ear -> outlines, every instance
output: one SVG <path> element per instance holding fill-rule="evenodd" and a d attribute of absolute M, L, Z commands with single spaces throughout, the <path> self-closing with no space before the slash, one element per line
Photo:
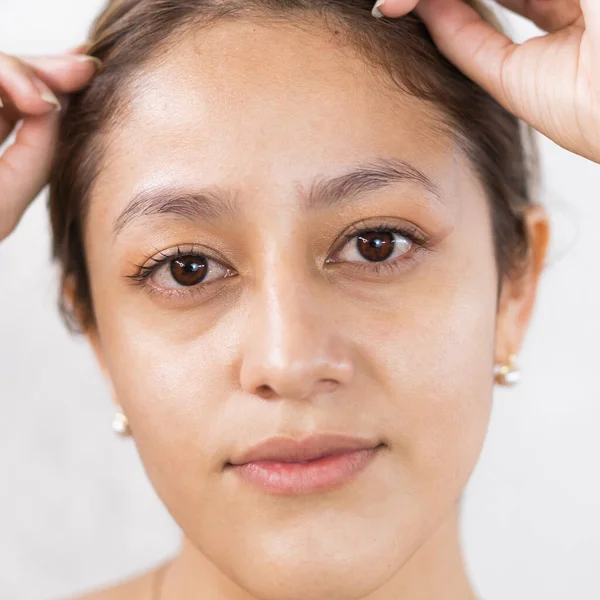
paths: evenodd
<path fill-rule="evenodd" d="M 120 410 L 121 406 L 117 398 L 115 390 L 108 369 L 105 358 L 104 350 L 103 350 L 100 337 L 96 325 L 91 325 L 84 333 L 95 355 L 107 383 L 110 389 L 113 402 Z"/>
<path fill-rule="evenodd" d="M 66 278 L 63 283 L 62 291 L 65 306 L 82 333 L 90 344 L 103 374 L 111 390 L 114 403 L 119 405 L 110 376 L 105 359 L 104 353 L 98 331 L 95 323 L 86 327 L 80 326 L 83 322 L 81 308 L 76 297 L 76 287 L 72 278 Z"/>
<path fill-rule="evenodd" d="M 97 328 L 94 324 L 86 329 L 84 334 L 91 346 L 95 356 L 106 379 L 110 382 L 110 378 L 104 355 L 104 352 L 101 343 Z"/>
<path fill-rule="evenodd" d="M 529 243 L 529 251 L 523 268 L 518 275 L 512 278 L 506 277 L 503 284 L 503 288 L 499 304 L 496 325 L 496 336 L 495 359 L 497 363 L 505 364 L 510 354 L 518 354 L 522 345 L 532 314 L 535 303 L 540 276 L 544 268 L 548 250 L 550 235 L 550 228 L 548 216 L 544 208 L 537 203 L 528 207 L 524 217 Z"/>

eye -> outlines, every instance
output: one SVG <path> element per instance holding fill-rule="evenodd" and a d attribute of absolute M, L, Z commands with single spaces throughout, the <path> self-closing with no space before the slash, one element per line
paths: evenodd
<path fill-rule="evenodd" d="M 337 256 L 337 260 L 347 262 L 380 262 L 388 260 L 393 260 L 406 254 L 413 248 L 413 240 L 410 235 L 395 229 L 391 229 L 379 230 L 375 228 L 371 230 L 365 230 L 349 238 L 348 242 Z"/>
<path fill-rule="evenodd" d="M 152 283 L 160 287 L 166 288 L 195 286 L 218 278 L 227 276 L 230 270 L 217 262 L 203 255 L 189 254 L 177 256 L 171 259 L 167 259 L 155 269 L 151 276 Z"/>
<path fill-rule="evenodd" d="M 212 282 L 236 275 L 234 270 L 226 266 L 219 260 L 210 257 L 200 249 L 191 245 L 186 248 L 178 246 L 169 250 L 159 252 L 156 256 L 149 259 L 145 264 L 135 265 L 137 272 L 124 276 L 154 293 L 177 294 L 181 295 L 186 292 L 202 293 Z"/>

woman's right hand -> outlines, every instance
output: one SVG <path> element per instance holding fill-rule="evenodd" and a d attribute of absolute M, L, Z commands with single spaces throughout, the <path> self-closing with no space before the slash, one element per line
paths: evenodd
<path fill-rule="evenodd" d="M 66 95 L 84 88 L 101 65 L 99 60 L 82 54 L 81 45 L 64 55 L 20 57 L 0 53 L 0 145 L 4 143 L 19 121 L 23 120 L 14 141 L 0 157 L 0 242 L 13 231 L 28 206 L 44 187 L 49 177 L 59 127 L 61 102 L 66 103 Z"/>

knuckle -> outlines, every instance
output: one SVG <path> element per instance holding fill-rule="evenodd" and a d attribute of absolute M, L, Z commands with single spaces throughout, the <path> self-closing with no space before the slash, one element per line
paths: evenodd
<path fill-rule="evenodd" d="M 0 72 L 16 71 L 25 76 L 29 71 L 27 65 L 16 57 L 12 55 L 0 52 Z"/>

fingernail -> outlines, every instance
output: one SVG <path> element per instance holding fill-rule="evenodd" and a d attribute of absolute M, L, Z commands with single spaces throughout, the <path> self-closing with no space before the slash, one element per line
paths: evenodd
<path fill-rule="evenodd" d="M 41 98 L 46 102 L 55 106 L 55 111 L 57 112 L 61 110 L 62 108 L 60 103 L 57 98 L 53 93 L 48 91 L 45 91 L 40 94 Z"/>
<path fill-rule="evenodd" d="M 53 105 L 56 112 L 62 109 L 61 108 L 60 103 L 55 95 L 42 83 L 34 79 L 33 82 L 38 89 L 40 93 L 40 97 L 43 101 Z"/>
<path fill-rule="evenodd" d="M 384 17 L 384 16 L 379 7 L 383 5 L 385 1 L 386 0 L 377 0 L 371 12 L 372 15 L 376 18 L 380 18 Z"/>
<path fill-rule="evenodd" d="M 72 58 L 79 62 L 92 62 L 95 66 L 98 72 L 103 69 L 104 65 L 102 61 L 96 57 L 91 56 L 87 55 L 76 55 Z"/>
<path fill-rule="evenodd" d="M 40 98 L 46 102 L 54 106 L 56 112 L 61 111 L 61 105 L 58 99 L 48 88 L 43 82 L 34 77 L 32 80 L 34 84 L 38 90 L 40 94 Z"/>
<path fill-rule="evenodd" d="M 0 99 L 0 107 L 1 109 L 4 105 L 1 98 Z"/>

